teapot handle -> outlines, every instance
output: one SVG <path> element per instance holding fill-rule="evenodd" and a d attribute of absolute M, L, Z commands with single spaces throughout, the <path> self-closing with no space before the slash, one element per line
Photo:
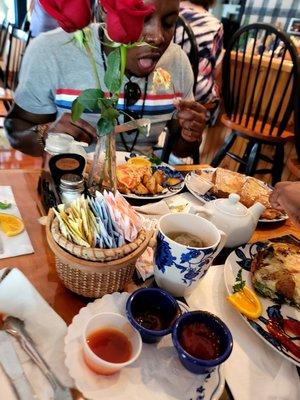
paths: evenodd
<path fill-rule="evenodd" d="M 205 207 L 201 206 L 196 206 L 192 205 L 189 211 L 191 214 L 198 215 L 206 219 L 210 220 L 211 216 L 212 218 L 213 212 L 211 211 L 206 209 Z"/>

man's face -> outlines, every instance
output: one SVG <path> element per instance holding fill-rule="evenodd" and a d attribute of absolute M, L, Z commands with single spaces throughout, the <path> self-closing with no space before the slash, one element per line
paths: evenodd
<path fill-rule="evenodd" d="M 141 77 L 146 76 L 154 70 L 159 59 L 166 50 L 171 41 L 174 34 L 175 27 L 179 11 L 179 0 L 144 0 L 144 4 L 153 3 L 156 8 L 153 14 L 145 18 L 144 27 L 141 36 L 145 42 L 149 43 L 153 47 L 145 46 L 129 49 L 127 55 L 127 65 L 126 69 L 129 74 Z"/>

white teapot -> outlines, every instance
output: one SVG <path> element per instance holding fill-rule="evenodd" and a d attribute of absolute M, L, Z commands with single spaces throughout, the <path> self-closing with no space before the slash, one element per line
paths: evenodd
<path fill-rule="evenodd" d="M 248 208 L 239 202 L 240 196 L 236 194 L 230 194 L 227 199 L 218 199 L 208 202 L 202 207 L 197 207 L 194 211 L 210 221 L 219 229 L 226 233 L 227 235 L 226 247 L 235 247 L 247 243 L 250 239 L 257 225 L 259 219 L 265 208 L 259 201 L 249 208 Z"/>

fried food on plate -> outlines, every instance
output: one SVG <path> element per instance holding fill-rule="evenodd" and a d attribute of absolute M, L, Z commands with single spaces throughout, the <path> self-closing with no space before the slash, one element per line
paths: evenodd
<path fill-rule="evenodd" d="M 270 244 L 266 249 L 259 250 L 252 262 L 251 267 L 251 277 L 254 288 L 261 294 L 276 301 L 285 302 L 298 308 L 300 308 L 300 247 L 294 244 L 274 242 Z"/>
<path fill-rule="evenodd" d="M 154 172 L 153 176 L 155 179 L 157 184 L 162 185 L 165 179 L 164 173 L 160 170 L 158 170 Z"/>
<path fill-rule="evenodd" d="M 159 170 L 153 172 L 151 166 L 146 165 L 142 162 L 133 163 L 130 161 L 136 159 L 132 157 L 127 163 L 117 166 L 117 179 L 118 189 L 121 193 L 126 194 L 133 193 L 139 195 L 153 195 L 161 193 L 164 189 L 163 185 L 166 180 L 166 177 L 163 171 Z"/>

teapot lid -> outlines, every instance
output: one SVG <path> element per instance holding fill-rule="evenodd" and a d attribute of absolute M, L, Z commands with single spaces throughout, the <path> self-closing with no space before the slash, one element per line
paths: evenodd
<path fill-rule="evenodd" d="M 243 216 L 247 215 L 248 211 L 247 207 L 246 207 L 242 204 L 239 202 L 240 198 L 239 194 L 231 193 L 227 199 L 221 199 L 215 200 L 215 204 L 217 209 L 222 212 L 224 213 L 233 215 L 238 216 Z"/>

